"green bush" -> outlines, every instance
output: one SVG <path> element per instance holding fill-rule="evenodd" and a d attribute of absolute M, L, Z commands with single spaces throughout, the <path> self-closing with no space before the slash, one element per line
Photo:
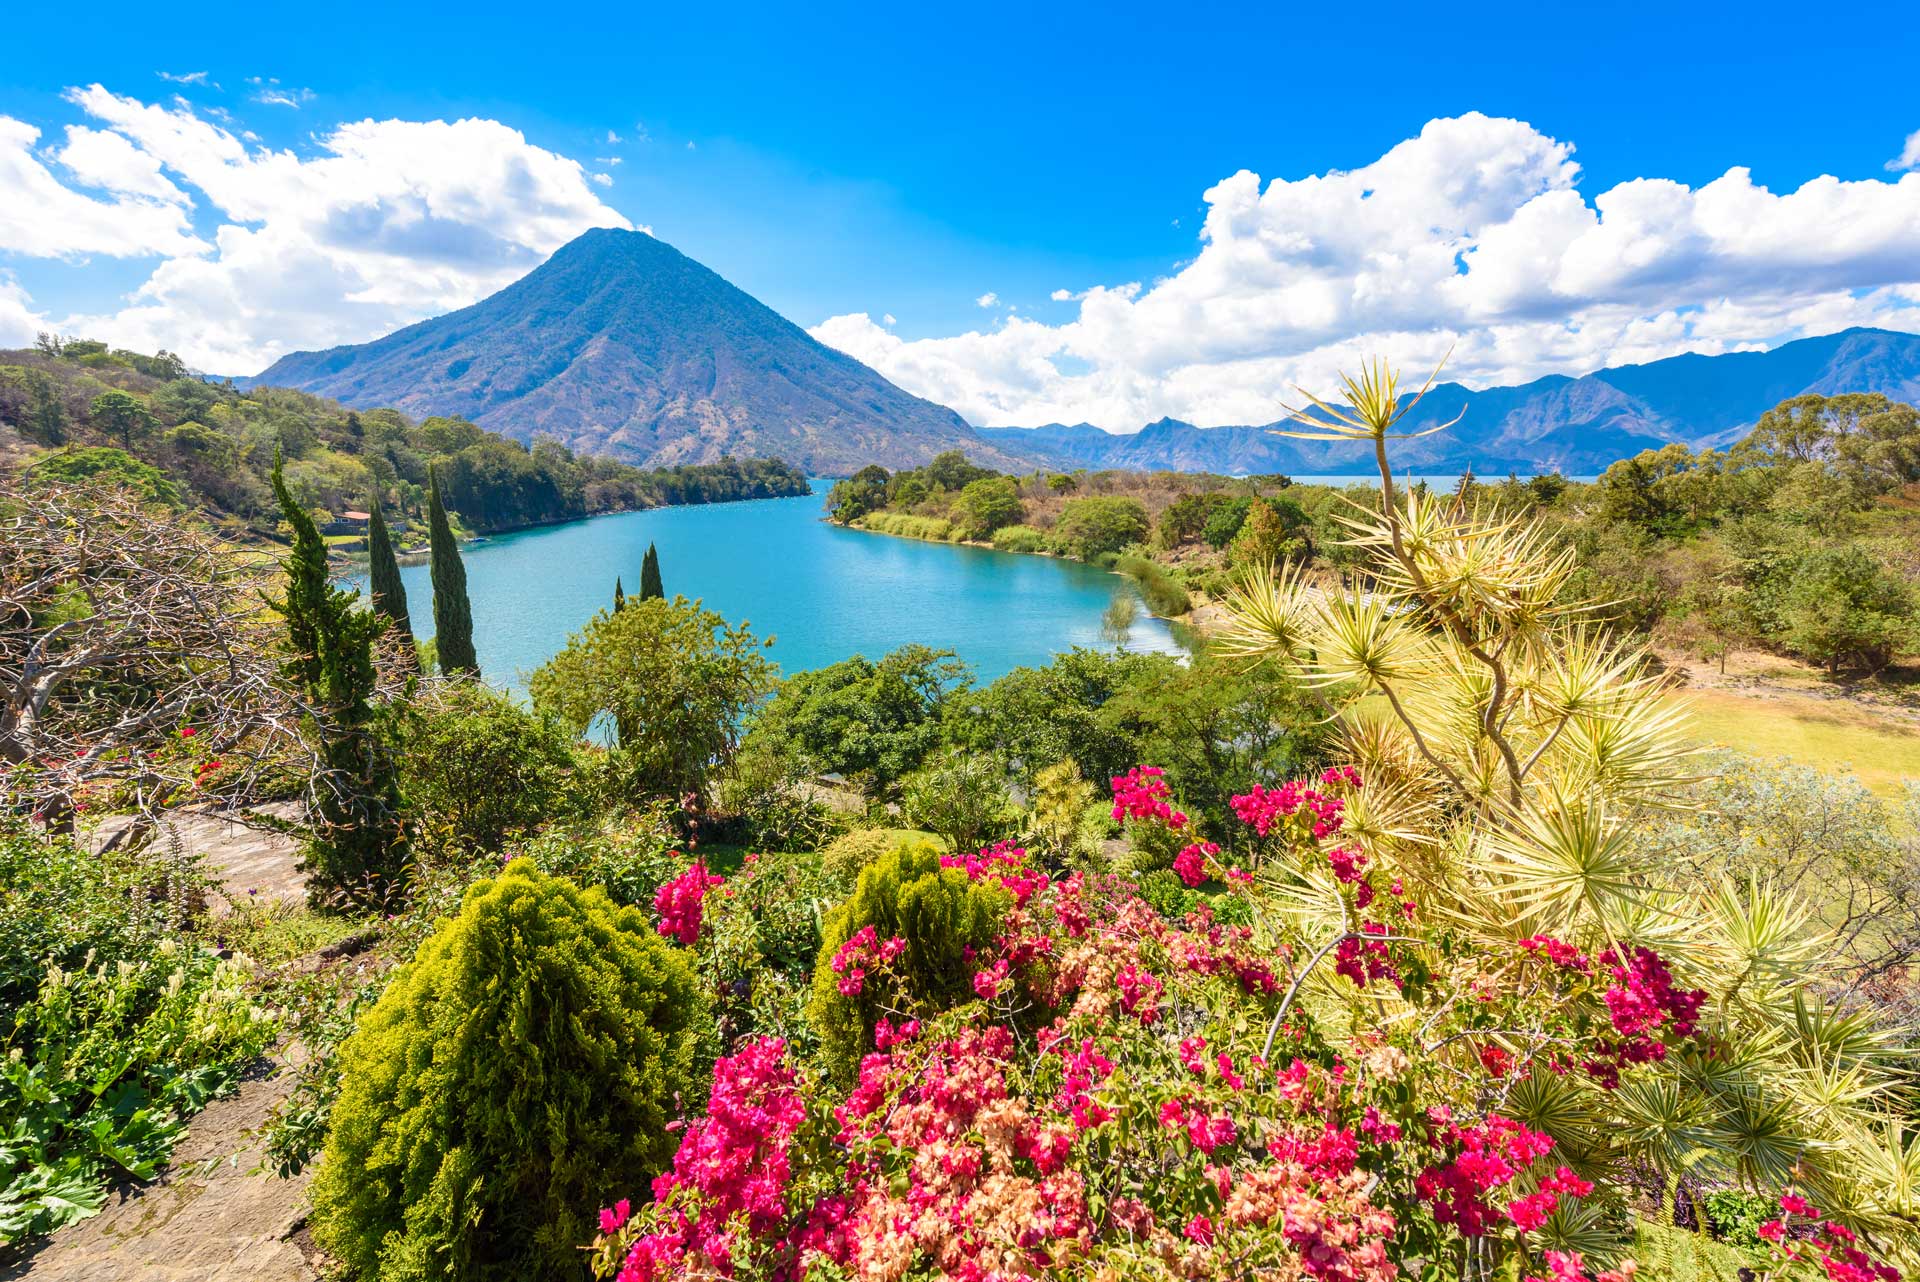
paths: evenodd
<path fill-rule="evenodd" d="M 1192 603 L 1187 593 L 1165 568 L 1144 557 L 1136 555 L 1123 555 L 1116 561 L 1115 569 L 1135 580 L 1149 609 L 1154 615 L 1165 618 L 1172 618 L 1191 612 Z"/>
<path fill-rule="evenodd" d="M 971 851 L 994 839 L 1011 834 L 1019 815 L 1007 788 L 1005 765 L 994 756 L 949 748 L 932 758 L 927 765 L 902 780 L 902 809 L 909 820 L 946 840 L 955 851 Z"/>
<path fill-rule="evenodd" d="M 274 1021 L 250 1000 L 245 966 L 166 938 L 140 959 L 87 964 L 75 970 L 49 967 L 35 997 L 14 1012 L 0 1058 L 0 1246 L 56 1229 L 99 1212 L 113 1179 L 150 1179 L 165 1162 L 190 1117 L 237 1080 L 241 1067 L 258 1057 L 274 1037 Z"/>
<path fill-rule="evenodd" d="M 510 844 L 507 851 L 515 858 L 530 858 L 543 874 L 567 878 L 581 887 L 603 889 L 614 903 L 650 911 L 657 889 L 682 871 L 686 861 L 679 852 L 682 842 L 674 827 L 670 802 L 658 802 L 639 811 L 620 811 L 600 819 L 571 821 Z"/>
<path fill-rule="evenodd" d="M 360 1022 L 341 1052 L 342 1089 L 313 1193 L 315 1238 L 364 1279 L 502 1279 L 577 1277 L 594 1209 L 643 1184 L 667 1162 L 676 1141 L 666 1128 L 681 1096 L 693 1098 L 707 1021 L 705 1005 L 684 953 L 658 939 L 641 913 L 515 859 L 498 877 L 469 888 L 458 916 L 443 923 Z"/>
<path fill-rule="evenodd" d="M 573 759 L 570 736 L 552 717 L 539 715 L 478 682 L 462 680 L 441 685 L 409 705 L 401 731 L 400 762 L 402 792 L 421 839 L 431 847 L 496 852 L 513 833 L 530 831 L 549 821 L 564 817 L 575 808 L 572 783 Z"/>
<path fill-rule="evenodd" d="M 91 484 L 126 488 L 147 501 L 173 507 L 182 506 L 184 501 L 177 486 L 157 468 L 118 448 L 101 447 L 72 447 L 46 457 L 34 465 L 29 474 L 36 481 L 77 485 Z"/>
<path fill-rule="evenodd" d="M 1001 528 L 1013 525 L 1022 519 L 1024 512 L 1016 482 L 1011 477 L 995 476 L 971 481 L 963 488 L 955 505 L 956 525 L 968 539 L 985 539 Z"/>
<path fill-rule="evenodd" d="M 992 534 L 992 544 L 998 550 L 1015 553 L 1034 554 L 1047 550 L 1047 535 L 1041 531 L 1025 524 L 1015 524 L 999 528 Z"/>
<path fill-rule="evenodd" d="M 16 821 L 0 819 L 0 974 L 0 1032 L 10 1023 L 13 1012 L 34 999 L 49 965 L 78 969 L 90 955 L 96 965 L 144 956 L 176 927 L 184 900 L 196 898 L 202 883 L 191 869 L 172 867 L 153 854 L 91 854 L 69 839 L 38 834 Z"/>
<path fill-rule="evenodd" d="M 820 852 L 820 871 L 823 884 L 843 895 L 853 888 L 861 871 L 890 853 L 905 850 L 929 850 L 940 854 L 940 842 L 933 834 L 909 829 L 878 829 L 864 828 L 847 833 L 836 839 Z"/>
<path fill-rule="evenodd" d="M 814 969 L 808 1019 L 820 1041 L 823 1061 L 834 1076 L 850 1079 L 871 1044 L 874 1024 L 889 1011 L 929 1015 L 973 999 L 968 950 L 984 948 L 993 939 L 1009 899 L 996 883 L 971 881 L 963 867 L 942 867 L 939 853 L 923 845 L 893 850 L 862 870 L 852 895 L 826 918 Z M 843 945 L 869 925 L 881 943 L 899 937 L 906 947 L 890 968 L 890 979 L 871 973 L 859 992 L 843 994 L 833 960 Z"/>
<path fill-rule="evenodd" d="M 821 870 L 821 853 L 797 851 L 768 855 L 747 855 L 739 872 L 728 878 L 725 894 L 709 894 L 703 903 L 703 926 L 695 963 L 704 988 L 715 995 L 718 1045 L 738 1046 L 743 1039 L 769 1035 L 783 1037 L 798 1055 L 810 1052 L 813 1038 L 806 1016 L 813 966 L 820 945 L 822 919 L 845 890 L 829 886 Z"/>

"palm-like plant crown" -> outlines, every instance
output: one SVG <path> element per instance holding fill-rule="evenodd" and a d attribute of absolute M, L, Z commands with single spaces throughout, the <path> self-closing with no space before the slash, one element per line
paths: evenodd
<path fill-rule="evenodd" d="M 1469 997 L 1463 985 L 1500 983 L 1524 938 L 1546 933 L 1592 952 L 1654 948 L 1686 986 L 1709 993 L 1700 1037 L 1611 1091 L 1577 1075 L 1538 1071 L 1512 1079 L 1495 1105 L 1556 1137 L 1560 1152 L 1596 1173 L 1656 1172 L 1667 1187 L 1805 1188 L 1909 1266 L 1920 1212 L 1920 1140 L 1881 1103 L 1906 1075 L 1888 1032 L 1867 1015 L 1823 1005 L 1828 955 L 1806 907 L 1764 883 L 1683 885 L 1653 861 L 1640 835 L 1648 809 L 1684 806 L 1695 771 L 1684 710 L 1641 646 L 1610 629 L 1603 604 L 1568 602 L 1576 557 L 1535 525 L 1395 485 L 1386 444 L 1434 379 L 1403 403 L 1394 372 L 1377 363 L 1345 382 L 1340 406 L 1312 397 L 1284 435 L 1372 443 L 1380 478 L 1378 507 L 1357 505 L 1342 519 L 1366 571 L 1356 590 L 1319 587 L 1296 569 L 1254 570 L 1232 596 L 1222 652 L 1279 669 L 1318 692 L 1366 786 L 1349 801 L 1344 835 L 1419 889 L 1437 974 L 1450 969 L 1458 985 L 1414 998 L 1377 984 L 1360 995 L 1316 971 L 1298 994 L 1324 1026 L 1421 1023 L 1444 1056 L 1453 1037 L 1544 1056 L 1547 1035 L 1529 1027 L 1449 1034 Z M 1275 932 L 1322 947 L 1347 935 L 1385 939 L 1384 928 L 1361 925 L 1328 878 L 1311 870 L 1263 871 Z M 1596 1221 L 1556 1225 L 1568 1244 L 1605 1252 Z"/>

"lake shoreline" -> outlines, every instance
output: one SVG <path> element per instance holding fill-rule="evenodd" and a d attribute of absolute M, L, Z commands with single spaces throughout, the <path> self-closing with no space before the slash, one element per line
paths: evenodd
<path fill-rule="evenodd" d="M 937 539 L 876 529 L 866 525 L 863 517 L 845 525 L 834 521 L 830 516 L 823 516 L 822 521 L 837 528 L 938 546 L 965 547 L 1011 556 L 1043 558 L 1081 566 L 1131 581 L 1134 577 L 1116 568 L 1103 568 L 1044 549 L 1027 552 L 997 547 L 990 541 L 966 539 Z M 1206 635 L 1212 619 L 1201 617 L 1203 611 L 1218 604 L 1204 597 L 1185 613 L 1171 616 L 1155 614 L 1142 598 L 1150 617 Z"/>

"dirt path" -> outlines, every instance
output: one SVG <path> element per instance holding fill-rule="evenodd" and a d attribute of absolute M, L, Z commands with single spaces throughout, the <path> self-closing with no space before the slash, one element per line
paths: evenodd
<path fill-rule="evenodd" d="M 101 1213 L 61 1232 L 29 1259 L 0 1273 L 0 1282 L 310 1282 L 320 1277 L 295 1238 L 305 1215 L 306 1178 L 283 1180 L 255 1170 L 263 1155 L 253 1135 L 292 1081 L 290 1074 L 247 1079 L 233 1096 L 213 1102 L 192 1121 L 167 1171 L 153 1183 L 116 1189 Z"/>
<path fill-rule="evenodd" d="M 223 814 L 179 810 L 168 813 L 155 842 L 164 847 L 171 829 L 189 854 L 202 856 L 229 900 L 251 895 L 297 903 L 306 901 L 306 882 L 298 870 L 298 843 L 292 835 L 247 826 Z M 126 826 L 126 816 L 108 817 L 89 835 L 96 849 Z M 262 813 L 278 819 L 297 822 L 302 812 L 298 802 L 278 802 L 259 807 Z M 217 914 L 228 911 L 227 901 L 216 895 L 210 909 Z"/>

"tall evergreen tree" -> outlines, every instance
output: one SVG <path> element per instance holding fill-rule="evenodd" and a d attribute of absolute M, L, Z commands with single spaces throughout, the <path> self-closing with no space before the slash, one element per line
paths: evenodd
<path fill-rule="evenodd" d="M 654 544 L 650 543 L 643 561 L 640 595 L 641 600 L 663 598 L 664 594 L 657 551 Z"/>
<path fill-rule="evenodd" d="M 372 644 L 388 624 L 386 618 L 358 608 L 358 593 L 335 586 L 328 568 L 326 546 L 310 515 L 291 495 L 277 454 L 271 483 L 283 515 L 293 531 L 293 546 L 283 565 L 288 578 L 284 600 L 270 604 L 287 620 L 290 655 L 282 668 L 309 700 L 323 768 L 316 780 L 312 858 L 321 887 L 378 895 L 404 865 L 406 850 L 394 764 L 373 728 L 377 713 L 373 700 L 376 678 Z"/>
<path fill-rule="evenodd" d="M 464 673 L 478 677 L 479 669 L 472 634 L 472 620 L 463 562 L 445 511 L 437 471 L 429 467 L 430 565 L 438 661 L 442 672 L 449 675 Z"/>
<path fill-rule="evenodd" d="M 617 612 L 625 607 L 625 595 L 621 578 L 617 575 L 614 597 L 613 609 Z"/>
<path fill-rule="evenodd" d="M 403 641 L 405 652 L 412 656 L 415 644 L 406 594 L 378 495 L 374 494 L 370 502 L 368 545 L 371 585 L 371 602 L 374 613 L 388 620 L 392 631 Z"/>

